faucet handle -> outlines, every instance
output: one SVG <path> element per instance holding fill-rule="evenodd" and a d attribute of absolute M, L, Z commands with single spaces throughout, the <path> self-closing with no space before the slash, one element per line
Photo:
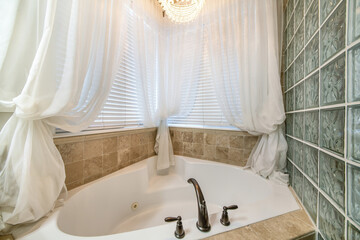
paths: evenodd
<path fill-rule="evenodd" d="M 238 206 L 236 205 L 233 205 L 229 206 L 225 206 L 223 207 L 223 211 L 222 216 L 220 220 L 221 224 L 223 224 L 225 226 L 229 226 L 230 224 L 229 218 L 228 215 L 227 210 L 234 210 L 238 208 Z"/>
<path fill-rule="evenodd" d="M 177 222 L 176 229 L 174 233 L 175 237 L 180 239 L 184 237 L 185 236 L 185 232 L 183 228 L 182 221 L 182 220 L 181 216 L 177 216 L 179 217 L 167 217 L 163 220 L 166 222 L 178 221 Z"/>

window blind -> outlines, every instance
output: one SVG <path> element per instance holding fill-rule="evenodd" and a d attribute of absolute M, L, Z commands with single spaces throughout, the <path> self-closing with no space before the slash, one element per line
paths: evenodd
<path fill-rule="evenodd" d="M 140 93 L 136 79 L 135 74 L 137 70 L 135 60 L 135 28 L 136 30 L 134 17 L 132 11 L 127 11 L 128 19 L 126 34 L 124 34 L 125 40 L 125 44 L 120 63 L 118 67 L 116 75 L 108 97 L 100 113 L 94 122 L 89 128 L 88 130 L 109 128 L 113 128 L 135 126 L 139 126 L 143 124 L 141 111 L 139 102 L 141 101 L 142 97 Z"/>
<path fill-rule="evenodd" d="M 198 67 L 195 69 L 196 73 L 195 75 L 197 82 L 194 105 L 192 106 L 184 106 L 187 108 L 192 108 L 187 116 L 174 116 L 169 119 L 169 124 L 174 125 L 191 125 L 203 127 L 207 126 L 222 127 L 229 127 L 230 125 L 223 114 L 218 103 L 215 93 L 212 76 L 211 69 L 211 64 L 210 62 L 206 39 L 206 35 L 205 34 L 204 42 L 201 53 L 202 55 L 201 61 Z"/>

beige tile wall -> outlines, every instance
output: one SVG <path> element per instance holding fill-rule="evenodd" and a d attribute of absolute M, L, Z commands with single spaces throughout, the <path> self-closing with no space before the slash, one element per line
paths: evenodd
<path fill-rule="evenodd" d="M 99 178 L 120 169 L 149 157 L 155 155 L 154 149 L 154 145 L 156 134 L 156 128 L 142 129 L 108 133 L 69 137 L 56 138 L 54 141 L 62 157 L 65 164 L 66 178 L 65 182 L 68 188 L 71 189 Z"/>
<path fill-rule="evenodd" d="M 66 178 L 67 189 L 71 189 L 99 178 L 125 167 L 142 160 L 155 155 L 154 148 L 156 133 L 156 128 L 143 129 L 79 136 L 55 138 L 54 141 L 62 157 L 65 164 Z M 250 153 L 258 138 L 244 132 L 238 131 L 228 131 L 205 129 L 177 128 L 171 126 L 170 131 L 175 154 L 226 163 L 241 166 L 245 165 Z"/>
<path fill-rule="evenodd" d="M 203 129 L 179 128 L 171 127 L 170 132 L 173 144 L 174 152 L 176 155 L 180 155 L 215 161 L 225 163 L 241 166 L 245 166 L 248 158 L 252 150 L 258 139 L 257 137 L 241 131 L 233 131 L 219 130 Z"/>

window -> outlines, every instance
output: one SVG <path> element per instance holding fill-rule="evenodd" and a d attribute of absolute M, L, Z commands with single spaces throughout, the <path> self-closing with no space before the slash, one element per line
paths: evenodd
<path fill-rule="evenodd" d="M 197 78 L 197 84 L 194 104 L 188 115 L 180 117 L 179 116 L 171 117 L 169 120 L 169 124 L 174 125 L 189 125 L 198 126 L 229 127 L 230 125 L 223 114 L 216 98 L 213 82 L 210 63 L 209 55 L 206 40 L 206 34 L 205 37 L 202 52 L 202 56 L 200 64 L 196 70 L 195 68 L 196 73 L 195 77 Z"/>
<path fill-rule="evenodd" d="M 99 115 L 92 125 L 91 124 L 88 130 L 110 128 L 142 126 L 142 116 L 139 101 L 140 103 L 142 95 L 139 92 L 136 80 L 136 76 L 135 49 L 135 23 L 133 13 L 132 11 L 127 11 L 128 17 L 127 33 L 123 36 L 126 37 L 124 51 L 111 89 L 108 97 Z"/>

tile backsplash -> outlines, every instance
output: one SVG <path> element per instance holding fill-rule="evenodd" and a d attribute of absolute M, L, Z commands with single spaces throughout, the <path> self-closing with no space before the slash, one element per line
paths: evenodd
<path fill-rule="evenodd" d="M 236 131 L 218 130 L 194 128 L 184 128 L 170 127 L 170 133 L 173 145 L 174 152 L 176 155 L 180 155 L 197 158 L 220 162 L 244 167 L 252 150 L 258 139 L 257 137 L 241 131 Z"/>
<path fill-rule="evenodd" d="M 66 179 L 68 190 L 102 177 L 127 166 L 155 155 L 154 148 L 157 128 L 145 128 L 143 129 L 131 130 L 89 135 L 64 137 L 55 138 L 54 141 L 65 163 Z M 170 132 L 175 154 L 226 163 L 241 166 L 245 165 L 253 147 L 257 143 L 258 137 L 239 131 L 228 131 L 205 129 L 199 129 L 171 127 Z"/>
<path fill-rule="evenodd" d="M 123 131 L 99 134 L 70 137 L 55 138 L 54 141 L 62 157 L 65 164 L 66 178 L 65 182 L 68 188 L 71 189 L 94 180 L 149 157 L 155 155 L 154 148 L 156 133 L 156 128 Z"/>
<path fill-rule="evenodd" d="M 283 54 L 283 69 L 286 112 L 286 130 L 288 145 L 288 162 L 287 169 L 290 174 L 290 182 L 320 232 L 317 239 L 360 239 L 360 104 L 360 0 L 289 0 L 286 5 L 284 15 Z"/>

